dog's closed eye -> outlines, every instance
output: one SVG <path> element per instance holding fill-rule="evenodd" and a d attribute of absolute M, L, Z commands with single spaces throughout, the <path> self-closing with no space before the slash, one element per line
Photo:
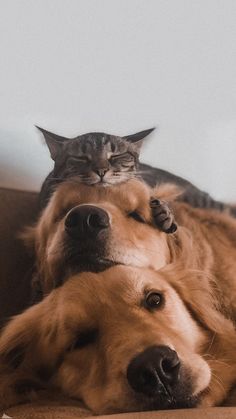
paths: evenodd
<path fill-rule="evenodd" d="M 97 341 L 98 334 L 98 330 L 96 329 L 90 329 L 86 330 L 79 332 L 77 336 L 69 348 L 69 351 L 78 350 L 76 349 L 81 349 L 91 344 L 95 343 L 96 339 Z"/>
<path fill-rule="evenodd" d="M 145 223 L 145 221 L 143 217 L 136 211 L 132 211 L 134 212 L 131 212 L 127 215 L 130 215 L 128 216 L 139 222 L 144 223 Z"/>

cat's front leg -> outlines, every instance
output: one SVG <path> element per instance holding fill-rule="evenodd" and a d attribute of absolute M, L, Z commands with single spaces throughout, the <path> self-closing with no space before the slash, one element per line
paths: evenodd
<path fill-rule="evenodd" d="M 150 207 L 151 207 L 154 224 L 162 231 L 168 234 L 174 233 L 177 229 L 177 224 L 175 221 L 174 213 L 173 212 L 166 201 L 157 199 L 155 198 L 151 198 L 150 203 Z"/>

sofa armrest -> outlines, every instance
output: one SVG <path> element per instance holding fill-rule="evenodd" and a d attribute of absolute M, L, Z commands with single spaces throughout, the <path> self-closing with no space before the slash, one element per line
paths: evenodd
<path fill-rule="evenodd" d="M 30 286 L 31 276 L 27 275 L 33 267 L 33 263 L 28 254 L 22 242 L 17 236 L 24 226 L 33 222 L 38 215 L 38 197 L 37 193 L 20 191 L 8 189 L 0 188 L 0 328 L 7 318 L 20 312 L 28 305 L 30 297 Z"/>

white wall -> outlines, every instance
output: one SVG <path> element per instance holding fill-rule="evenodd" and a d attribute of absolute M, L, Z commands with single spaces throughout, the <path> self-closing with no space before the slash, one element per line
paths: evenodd
<path fill-rule="evenodd" d="M 51 166 L 47 150 L 43 145 L 39 134 L 33 125 L 37 124 L 63 135 L 72 135 L 97 130 L 123 135 L 155 125 L 159 126 L 143 153 L 143 160 L 186 177 L 218 198 L 228 200 L 236 200 L 236 0 L 39 0 L 0 0 L 0 46 L 1 50 L 0 81 L 0 185 L 20 188 L 37 189 Z"/>

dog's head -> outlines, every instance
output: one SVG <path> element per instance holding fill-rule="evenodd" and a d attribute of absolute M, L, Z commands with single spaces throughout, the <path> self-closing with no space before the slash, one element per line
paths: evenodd
<path fill-rule="evenodd" d="M 48 292 L 57 285 L 63 282 L 66 277 L 76 272 L 87 271 L 93 271 L 97 272 L 116 264 L 120 264 L 158 269 L 166 265 L 170 259 L 170 254 L 167 242 L 167 236 L 154 226 L 150 206 L 152 190 L 139 180 L 133 180 L 121 185 L 117 185 L 112 188 L 96 188 L 84 185 L 79 185 L 72 181 L 59 186 L 41 217 L 36 227 L 30 230 L 29 236 L 34 242 L 38 267 L 38 271 L 41 275 L 44 292 Z"/>
<path fill-rule="evenodd" d="M 14 386 L 11 381 L 11 388 L 20 389 L 18 382 L 30 377 L 61 389 L 66 395 L 83 400 L 88 407 L 97 413 L 192 407 L 202 403 L 206 395 L 212 390 L 214 404 L 214 394 L 224 394 L 224 388 L 212 384 L 214 377 L 206 357 L 213 353 L 218 364 L 216 347 L 212 340 L 212 329 L 215 335 L 219 322 L 207 291 L 192 293 L 187 302 L 177 290 L 171 285 L 167 275 L 144 269 L 116 266 L 98 274 L 92 273 L 85 273 L 72 277 L 61 287 L 56 289 L 40 303 L 19 316 L 8 325 L 0 340 L 0 355 L 5 367 L 8 363 L 12 372 L 6 371 L 8 381 L 14 375 Z M 228 342 L 223 352 L 228 356 Z"/>

